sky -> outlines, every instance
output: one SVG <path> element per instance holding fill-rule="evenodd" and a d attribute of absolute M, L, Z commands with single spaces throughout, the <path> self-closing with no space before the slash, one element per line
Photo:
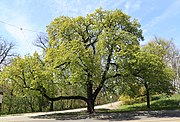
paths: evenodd
<path fill-rule="evenodd" d="M 102 8 L 105 10 L 112 10 L 119 9 L 133 18 L 136 18 L 140 22 L 143 33 L 145 40 L 140 44 L 145 44 L 156 36 L 169 40 L 173 39 L 176 46 L 180 49 L 180 0 L 0 0 L 0 36 L 4 39 L 9 42 L 13 42 L 16 46 L 14 47 L 14 51 L 22 55 L 28 54 L 32 54 L 36 51 L 39 51 L 39 49 L 33 45 L 33 43 L 40 32 L 46 32 L 46 26 L 50 24 L 56 17 L 63 16 L 77 17 L 78 16 L 84 16 L 95 11 L 95 9 Z"/>

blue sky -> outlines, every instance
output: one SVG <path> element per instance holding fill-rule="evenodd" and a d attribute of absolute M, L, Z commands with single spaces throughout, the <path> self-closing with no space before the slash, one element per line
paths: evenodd
<path fill-rule="evenodd" d="M 22 55 L 30 53 L 31 54 L 38 49 L 31 44 L 35 39 L 38 32 L 46 32 L 46 27 L 54 18 L 62 15 L 74 17 L 81 15 L 81 16 L 85 16 L 86 14 L 94 12 L 94 10 L 101 7 L 108 10 L 120 9 L 127 14 L 134 18 L 138 19 L 142 27 L 145 40 L 142 44 L 146 43 L 151 40 L 155 36 L 161 37 L 167 39 L 173 39 L 176 45 L 180 50 L 180 0 L 0 0 L 0 36 L 6 39 L 6 40 L 14 42 L 16 46 L 14 50 Z M 16 27 L 11 26 L 7 24 L 15 25 Z M 3 22 L 8 23 L 8 24 L 1 23 Z M 22 27 L 22 30 L 18 29 Z M 29 32 L 28 30 L 33 30 Z M 36 31 L 37 32 L 32 32 L 32 31 Z"/>

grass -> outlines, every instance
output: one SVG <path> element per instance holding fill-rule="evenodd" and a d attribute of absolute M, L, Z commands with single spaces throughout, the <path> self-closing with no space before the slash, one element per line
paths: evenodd
<path fill-rule="evenodd" d="M 150 110 L 175 110 L 180 109 L 180 94 L 175 94 L 171 96 L 161 95 L 157 95 L 152 97 L 151 106 Z M 119 109 L 117 110 L 112 110 L 115 111 L 119 112 L 128 111 L 144 111 L 148 110 L 146 106 L 146 102 L 142 103 L 139 103 L 131 105 L 121 105 Z"/>

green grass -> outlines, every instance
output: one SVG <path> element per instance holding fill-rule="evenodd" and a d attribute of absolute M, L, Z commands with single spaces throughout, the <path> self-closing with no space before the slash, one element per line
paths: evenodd
<path fill-rule="evenodd" d="M 157 95 L 152 97 L 151 106 L 150 110 L 173 110 L 180 109 L 180 94 L 176 94 L 171 96 L 161 95 Z M 148 110 L 146 106 L 146 102 L 142 103 L 141 103 L 130 105 L 121 105 L 119 109 L 118 110 L 114 110 L 119 112 L 128 111 L 133 111 Z"/>

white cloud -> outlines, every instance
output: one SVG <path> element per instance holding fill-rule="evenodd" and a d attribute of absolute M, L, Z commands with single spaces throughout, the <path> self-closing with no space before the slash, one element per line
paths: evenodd
<path fill-rule="evenodd" d="M 53 1 L 46 1 L 46 6 L 51 10 L 55 17 L 57 17 L 61 15 L 71 16 L 73 17 L 81 15 L 86 15 L 86 14 L 94 12 L 95 9 L 102 7 L 104 9 L 112 9 L 110 10 L 117 9 L 121 9 L 121 6 L 126 3 L 126 0 L 118 0 L 120 1 L 114 0 L 68 0 L 70 1 L 64 0 L 55 0 Z M 135 4 L 134 2 L 131 2 L 131 8 L 133 8 L 133 12 L 135 9 L 136 8 L 138 8 L 139 2 L 137 2 L 135 7 L 133 7 Z"/>
<path fill-rule="evenodd" d="M 15 38 L 16 42 L 16 46 L 18 50 L 18 52 L 23 53 L 21 54 L 25 54 L 29 53 L 32 54 L 36 49 L 32 44 L 33 40 L 34 41 L 36 34 L 29 31 L 23 30 L 27 28 L 31 30 L 31 29 L 35 29 L 32 27 L 32 23 L 28 22 L 29 21 L 25 18 L 21 16 L 18 17 L 16 14 L 16 17 L 17 19 L 9 21 L 7 22 L 10 23 L 17 26 L 17 27 L 21 27 L 19 28 L 19 29 L 12 26 L 6 25 L 5 26 L 6 31 L 14 38 Z M 23 29 L 21 30 L 20 28 L 21 28 Z"/>
<path fill-rule="evenodd" d="M 159 23 L 166 19 L 171 17 L 174 16 L 178 16 L 180 13 L 179 9 L 180 7 L 180 1 L 176 0 L 178 1 L 176 1 L 170 5 L 171 6 L 167 9 L 160 15 L 154 18 L 143 27 L 144 30 L 146 30 L 146 32 L 150 29 L 157 25 Z"/>
<path fill-rule="evenodd" d="M 125 11 L 127 14 L 135 12 L 140 9 L 141 5 L 141 1 L 139 0 L 133 1 L 135 0 L 129 0 L 124 2 L 124 7 Z"/>
<path fill-rule="evenodd" d="M 16 51 L 22 55 L 30 53 L 31 55 L 36 49 L 37 51 L 36 47 L 33 46 L 32 42 L 33 42 L 36 35 L 36 34 L 29 31 L 24 30 L 24 29 L 35 30 L 36 30 L 36 26 L 31 22 L 27 13 L 24 13 L 16 10 L 16 8 L 8 8 L 8 6 L 1 3 L 0 4 L 2 6 L 0 14 L 2 15 L 1 17 L 1 21 L 3 21 L 7 23 L 11 24 L 11 25 L 5 24 L 4 25 L 4 31 L 6 31 L 8 37 L 8 41 L 9 40 L 13 40 L 16 46 Z M 9 37 L 11 37 L 14 39 L 9 39 Z M 10 26 L 12 25 L 13 25 L 16 27 Z M 22 30 L 19 29 L 22 28 Z M 6 38 L 7 38 L 7 37 L 3 37 Z M 18 2 L 17 0 L 16 2 Z M 18 27 L 20 28 L 17 28 Z"/>
<path fill-rule="evenodd" d="M 91 12 L 95 10 L 95 9 L 100 7 L 102 3 L 100 1 L 96 2 L 98 1 L 94 1 L 74 0 L 68 1 L 64 0 L 57 0 L 53 1 L 50 2 L 49 0 L 46 4 L 49 8 L 50 6 L 50 9 L 56 18 L 57 17 L 61 15 L 72 16 L 74 17 L 80 15 L 86 15 L 86 14 Z"/>

